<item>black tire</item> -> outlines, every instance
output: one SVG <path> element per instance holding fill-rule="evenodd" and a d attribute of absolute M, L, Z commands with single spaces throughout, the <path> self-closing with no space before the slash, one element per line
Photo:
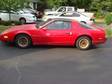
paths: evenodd
<path fill-rule="evenodd" d="M 19 20 L 21 24 L 25 24 L 26 23 L 26 19 L 24 18 L 22 18 Z"/>
<path fill-rule="evenodd" d="M 81 50 L 86 50 L 90 49 L 90 48 L 92 45 L 92 41 L 89 37 L 85 36 L 81 36 L 83 37 L 78 38 L 76 42 L 76 47 Z"/>
<path fill-rule="evenodd" d="M 30 37 L 30 36 L 23 34 L 19 34 L 21 35 L 17 35 L 14 42 L 15 42 L 15 45 L 20 48 L 24 48 L 22 49 L 30 47 L 32 43 L 32 41 Z"/>

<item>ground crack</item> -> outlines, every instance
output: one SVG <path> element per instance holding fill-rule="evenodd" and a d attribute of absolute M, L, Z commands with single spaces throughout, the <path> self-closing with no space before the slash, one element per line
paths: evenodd
<path fill-rule="evenodd" d="M 17 60 L 15 68 L 18 74 L 17 83 L 18 84 L 20 84 L 20 80 L 22 79 L 22 75 L 18 65 L 19 65 L 19 62 Z"/>

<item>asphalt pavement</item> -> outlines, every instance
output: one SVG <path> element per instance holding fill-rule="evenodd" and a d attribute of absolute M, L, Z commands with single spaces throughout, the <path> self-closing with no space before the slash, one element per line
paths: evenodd
<path fill-rule="evenodd" d="M 0 84 L 112 84 L 112 39 L 108 39 L 106 43 L 93 48 L 89 50 L 83 51 L 77 49 L 77 48 L 70 47 L 66 47 L 46 46 L 37 46 L 27 49 L 21 49 L 17 48 L 12 45 L 8 45 L 1 43 L 0 44 Z"/>

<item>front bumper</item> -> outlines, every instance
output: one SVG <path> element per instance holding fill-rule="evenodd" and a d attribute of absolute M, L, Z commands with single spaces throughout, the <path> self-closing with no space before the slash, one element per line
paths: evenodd
<path fill-rule="evenodd" d="M 0 33 L 0 41 L 5 42 L 5 40 L 4 40 L 2 35 Z"/>
<path fill-rule="evenodd" d="M 1 34 L 0 36 L 0 42 L 1 40 Z"/>
<path fill-rule="evenodd" d="M 6 35 L 1 35 L 0 33 L 0 41 L 4 42 L 8 42 L 9 41 L 9 37 Z"/>

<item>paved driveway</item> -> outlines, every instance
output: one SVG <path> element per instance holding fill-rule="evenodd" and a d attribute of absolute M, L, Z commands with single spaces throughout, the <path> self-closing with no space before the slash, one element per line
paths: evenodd
<path fill-rule="evenodd" d="M 84 51 L 79 50 L 75 48 L 71 47 L 33 47 L 29 49 L 19 49 L 11 45 L 7 45 L 9 46 L 0 43 L 0 84 L 112 84 L 112 39 L 109 39 L 106 43 L 90 50 Z"/>

